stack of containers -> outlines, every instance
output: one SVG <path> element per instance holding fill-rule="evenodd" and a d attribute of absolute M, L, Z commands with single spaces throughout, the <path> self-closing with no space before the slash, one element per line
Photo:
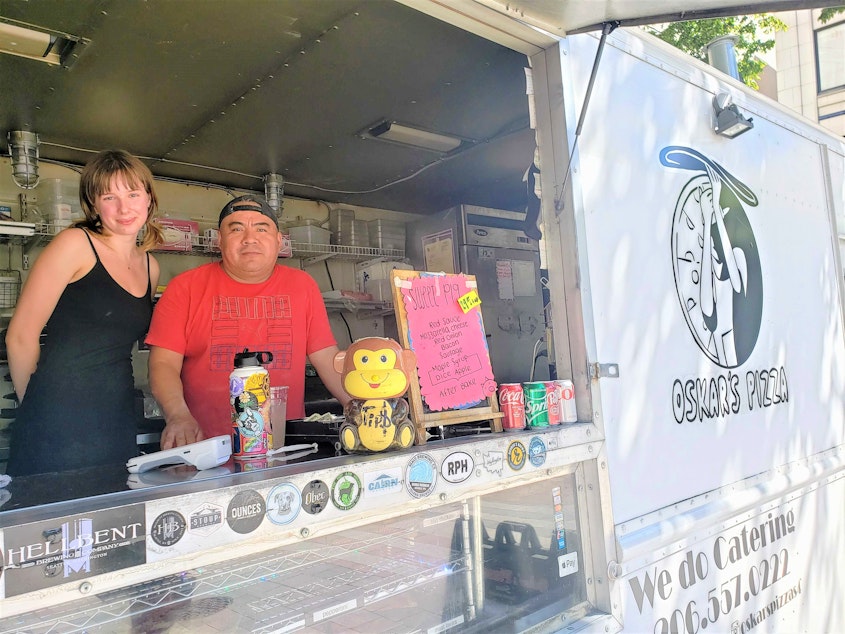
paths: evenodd
<path fill-rule="evenodd" d="M 397 250 L 404 253 L 405 245 L 405 225 L 401 222 L 378 219 L 368 222 L 369 236 L 369 246 L 373 248 L 388 250 Z"/>
<path fill-rule="evenodd" d="M 348 246 L 369 248 L 369 238 L 368 225 L 366 221 L 354 219 L 351 223 L 351 230 L 347 235 L 345 240 L 340 243 Z"/>
<path fill-rule="evenodd" d="M 54 234 L 73 223 L 74 221 L 84 218 L 79 198 L 79 182 L 61 179 L 41 179 L 35 191 L 37 198 L 38 209 L 44 220 L 52 225 Z"/>
<path fill-rule="evenodd" d="M 353 228 L 353 222 L 355 221 L 354 210 L 348 209 L 332 209 L 330 213 L 331 244 L 340 245 L 349 245 Z"/>

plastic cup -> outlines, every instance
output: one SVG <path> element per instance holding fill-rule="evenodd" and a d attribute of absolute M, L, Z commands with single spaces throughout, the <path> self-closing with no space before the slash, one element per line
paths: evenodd
<path fill-rule="evenodd" d="M 270 387 L 270 416 L 272 435 L 272 445 L 271 449 L 277 449 L 285 445 L 286 419 L 286 411 L 288 391 L 288 386 Z"/>

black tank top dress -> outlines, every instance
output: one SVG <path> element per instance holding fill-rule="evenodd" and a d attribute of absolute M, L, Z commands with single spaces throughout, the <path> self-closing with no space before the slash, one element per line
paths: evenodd
<path fill-rule="evenodd" d="M 125 462 L 138 454 L 134 408 L 134 382 L 131 361 L 132 345 L 147 333 L 152 313 L 151 284 L 149 277 L 149 254 L 147 258 L 148 285 L 146 294 L 139 298 L 126 291 L 107 273 L 87 232 L 85 233 L 97 260 L 94 266 L 83 278 L 67 285 L 46 325 L 46 337 L 38 363 L 12 425 L 7 473 L 14 476 L 61 471 Z"/>

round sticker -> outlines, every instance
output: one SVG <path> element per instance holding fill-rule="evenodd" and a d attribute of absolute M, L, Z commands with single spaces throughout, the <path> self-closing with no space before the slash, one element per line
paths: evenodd
<path fill-rule="evenodd" d="M 262 523 L 266 510 L 266 506 L 264 500 L 260 494 L 253 490 L 245 490 L 236 494 L 228 505 L 226 518 L 231 529 L 236 532 L 242 534 L 250 533 Z"/>
<path fill-rule="evenodd" d="M 322 512 L 327 505 L 330 497 L 330 493 L 327 485 L 322 480 L 314 480 L 305 485 L 302 492 L 302 508 L 308 513 L 314 515 Z"/>
<path fill-rule="evenodd" d="M 509 466 L 514 470 L 518 470 L 522 469 L 526 461 L 526 449 L 524 444 L 519 441 L 514 441 L 509 446 L 507 452 L 507 458 Z"/>
<path fill-rule="evenodd" d="M 435 488 L 437 477 L 437 470 L 436 463 L 433 458 L 426 454 L 418 454 L 411 459 L 406 468 L 406 488 L 410 495 L 415 498 L 422 498 L 431 494 Z"/>
<path fill-rule="evenodd" d="M 547 453 L 545 444 L 540 437 L 535 436 L 530 439 L 528 451 L 528 458 L 532 465 L 536 467 L 542 466 L 545 462 Z"/>
<path fill-rule="evenodd" d="M 158 516 L 153 522 L 150 532 L 150 536 L 157 545 L 161 546 L 168 547 L 173 545 L 179 541 L 185 533 L 187 525 L 185 518 L 179 513 L 175 511 L 166 511 Z"/>
<path fill-rule="evenodd" d="M 293 485 L 289 483 L 283 483 L 273 488 L 267 496 L 267 517 L 275 524 L 281 525 L 288 524 L 296 518 L 300 511 L 301 499 L 299 490 Z"/>
<path fill-rule="evenodd" d="M 443 460 L 440 470 L 441 474 L 446 481 L 455 484 L 467 480 L 472 474 L 475 466 L 473 457 L 467 453 L 462 451 L 458 451 L 450 454 Z"/>
<path fill-rule="evenodd" d="M 342 473 L 336 477 L 333 483 L 331 491 L 331 498 L 334 505 L 340 510 L 348 510 L 355 506 L 360 498 L 362 490 L 361 482 L 358 476 L 351 472 L 347 471 Z"/>

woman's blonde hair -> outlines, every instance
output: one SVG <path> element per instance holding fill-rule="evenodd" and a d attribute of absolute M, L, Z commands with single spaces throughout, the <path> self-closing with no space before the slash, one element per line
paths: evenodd
<path fill-rule="evenodd" d="M 163 242 L 163 232 L 156 220 L 158 213 L 158 202 L 154 187 L 152 172 L 139 159 L 122 150 L 107 150 L 99 153 L 85 165 L 81 174 L 79 192 L 80 202 L 86 219 L 76 222 L 75 226 L 83 227 L 97 233 L 102 233 L 102 222 L 95 206 L 96 198 L 110 190 L 112 179 L 116 176 L 122 177 L 126 186 L 133 188 L 143 187 L 149 196 L 151 201 L 144 227 L 144 235 L 140 246 L 147 252 Z"/>

